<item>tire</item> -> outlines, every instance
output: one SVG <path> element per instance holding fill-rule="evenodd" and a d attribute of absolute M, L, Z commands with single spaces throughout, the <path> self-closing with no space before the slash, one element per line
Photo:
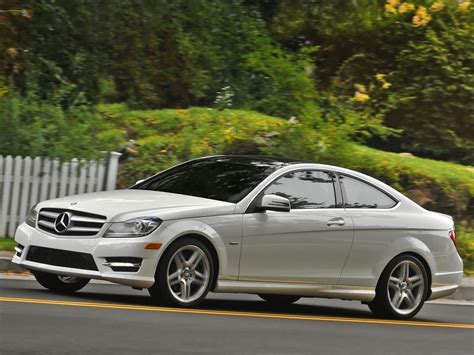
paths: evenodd
<path fill-rule="evenodd" d="M 37 281 L 44 287 L 52 291 L 62 293 L 71 293 L 79 290 L 86 286 L 90 280 L 90 279 L 71 276 L 64 276 L 53 274 L 36 271 L 33 274 Z"/>
<path fill-rule="evenodd" d="M 376 288 L 376 295 L 373 301 L 368 304 L 369 308 L 376 316 L 397 319 L 409 319 L 416 315 L 421 309 L 424 303 L 427 298 L 429 286 L 427 270 L 423 264 L 417 257 L 410 255 L 400 255 L 392 260 L 387 266 L 381 276 Z"/>
<path fill-rule="evenodd" d="M 152 287 L 148 289 L 152 297 L 160 303 L 180 307 L 193 307 L 199 305 L 207 295 L 215 278 L 214 269 L 214 262 L 207 246 L 202 242 L 194 238 L 187 237 L 177 241 L 168 248 L 163 255 L 158 265 L 155 275 L 155 283 Z"/>
<path fill-rule="evenodd" d="M 297 296 L 285 295 L 264 294 L 259 294 L 258 296 L 264 300 L 272 304 L 277 305 L 283 306 L 284 305 L 289 305 L 299 300 L 301 298 Z"/>

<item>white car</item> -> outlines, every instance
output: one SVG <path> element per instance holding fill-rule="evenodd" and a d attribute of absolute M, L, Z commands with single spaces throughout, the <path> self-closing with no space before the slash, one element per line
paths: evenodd
<path fill-rule="evenodd" d="M 210 292 L 259 294 L 266 301 L 282 304 L 295 302 L 301 297 L 320 297 L 363 301 L 376 315 L 398 318 L 410 318 L 420 310 L 426 300 L 444 297 L 455 292 L 463 277 L 463 263 L 456 250 L 454 226 L 452 217 L 426 210 L 384 183 L 360 173 L 334 166 L 243 156 L 215 156 L 193 160 L 173 167 L 138 183 L 129 189 L 71 196 L 42 202 L 32 208 L 25 222 L 18 227 L 15 237 L 18 244 L 13 262 L 31 270 L 40 284 L 53 291 L 72 292 L 84 287 L 90 279 L 102 279 L 138 288 L 147 288 L 152 296 L 165 303 L 189 307 L 198 305 Z"/>

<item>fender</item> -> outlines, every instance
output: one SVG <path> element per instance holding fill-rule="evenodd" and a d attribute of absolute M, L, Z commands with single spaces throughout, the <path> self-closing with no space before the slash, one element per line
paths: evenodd
<path fill-rule="evenodd" d="M 165 221 L 159 229 L 159 241 L 163 244 L 156 262 L 158 264 L 161 257 L 166 249 L 176 240 L 186 235 L 193 234 L 197 234 L 202 236 L 208 240 L 215 248 L 219 257 L 219 274 L 225 274 L 227 266 L 227 251 L 224 243 L 220 235 L 210 226 L 198 220 L 173 220 L 171 221 Z"/>
<path fill-rule="evenodd" d="M 436 264 L 433 256 L 427 245 L 422 241 L 412 236 L 407 236 L 395 239 L 385 248 L 383 253 L 377 262 L 373 265 L 373 273 L 376 278 L 377 283 L 383 271 L 390 261 L 397 256 L 404 253 L 418 254 L 429 266 L 428 274 L 429 272 L 432 280 L 436 271 Z"/>

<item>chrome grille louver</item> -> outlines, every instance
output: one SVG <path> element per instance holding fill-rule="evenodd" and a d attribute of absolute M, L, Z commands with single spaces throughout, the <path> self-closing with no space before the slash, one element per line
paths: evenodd
<path fill-rule="evenodd" d="M 37 224 L 38 228 L 45 231 L 56 235 L 73 236 L 94 236 L 100 231 L 106 219 L 106 216 L 99 215 L 78 211 L 64 209 L 44 208 L 39 211 Z M 71 218 L 65 231 L 58 232 L 54 225 L 56 220 L 62 213 L 66 213 Z"/>

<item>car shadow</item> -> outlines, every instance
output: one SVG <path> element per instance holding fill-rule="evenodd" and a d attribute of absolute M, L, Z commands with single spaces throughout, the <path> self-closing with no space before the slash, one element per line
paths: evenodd
<path fill-rule="evenodd" d="M 257 296 L 229 294 L 220 294 L 210 293 L 209 297 L 201 304 L 193 309 L 214 311 L 260 313 L 295 316 L 313 316 L 370 319 L 382 319 L 372 314 L 368 307 L 362 306 L 356 301 L 346 303 L 339 300 L 334 300 L 334 305 L 330 304 L 327 299 L 304 298 L 296 303 L 286 306 L 273 305 L 266 301 L 260 300 Z M 128 287 L 115 284 L 92 284 L 77 292 L 66 294 L 55 293 L 45 289 L 40 286 L 36 287 L 29 286 L 17 288 L 15 296 L 21 295 L 26 290 L 30 299 L 33 294 L 43 299 L 77 302 L 85 301 L 90 302 L 99 302 L 115 304 L 140 306 L 159 307 L 163 306 L 151 297 L 146 290 L 133 290 Z M 422 322 L 440 322 L 425 314 L 419 314 L 412 320 Z M 316 304 L 320 299 L 322 304 Z M 167 306 L 167 308 L 180 308 Z"/>
<path fill-rule="evenodd" d="M 357 309 L 340 306 L 317 305 L 313 304 L 310 305 L 297 303 L 289 305 L 273 305 L 266 301 L 257 299 L 253 300 L 219 299 L 211 298 L 204 300 L 199 306 L 191 308 L 201 310 L 249 313 L 262 313 L 297 316 L 318 316 L 373 319 L 378 319 L 368 310 Z M 146 293 L 133 295 L 129 294 L 112 292 L 91 292 L 86 290 L 70 294 L 65 294 L 61 295 L 56 293 L 55 298 L 60 296 L 63 301 L 65 296 L 71 301 L 81 301 L 111 303 L 115 304 L 141 306 L 162 307 L 162 305 L 156 301 Z M 44 295 L 49 295 L 51 299 L 52 291 L 36 289 L 30 289 L 29 291 Z M 179 308 L 165 306 L 168 308 Z"/>

